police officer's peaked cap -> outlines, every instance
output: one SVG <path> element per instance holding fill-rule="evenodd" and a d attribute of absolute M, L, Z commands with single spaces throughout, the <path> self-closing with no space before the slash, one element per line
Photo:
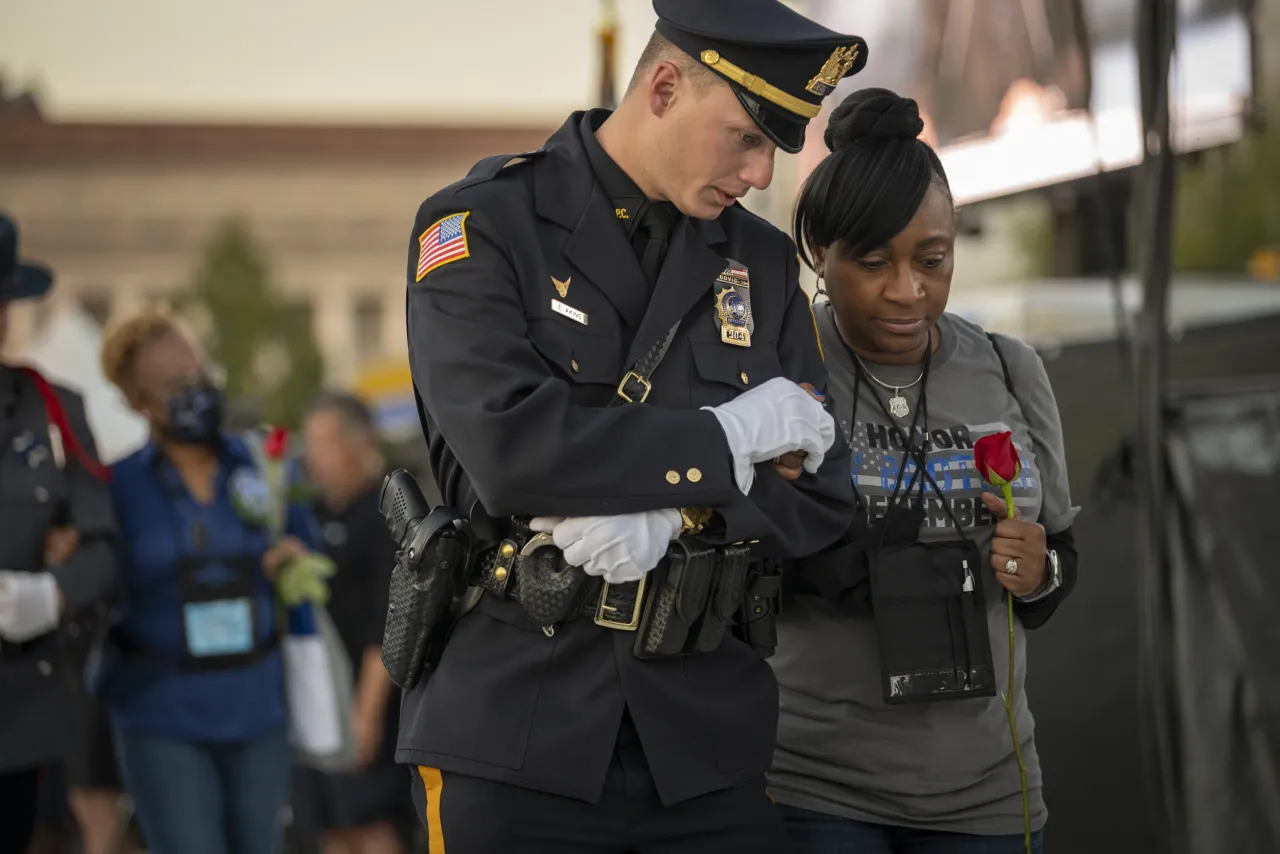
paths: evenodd
<path fill-rule="evenodd" d="M 795 154 L 803 147 L 806 125 L 819 113 L 822 99 L 833 91 L 841 79 L 862 69 L 867 61 L 867 46 L 861 37 L 839 34 L 808 19 L 777 0 L 654 0 L 658 32 L 707 68 L 725 78 L 757 125 L 784 150 Z"/>
<path fill-rule="evenodd" d="M 41 296 L 51 287 L 53 278 L 51 271 L 42 265 L 31 263 L 20 263 L 18 248 L 18 231 L 14 221 L 0 212 L 0 302 Z"/>

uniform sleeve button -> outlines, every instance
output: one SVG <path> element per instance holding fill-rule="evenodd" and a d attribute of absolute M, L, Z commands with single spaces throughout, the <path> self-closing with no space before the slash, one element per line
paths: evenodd
<path fill-rule="evenodd" d="M 573 359 L 571 359 L 570 365 L 573 372 L 578 373 L 580 369 L 579 365 L 577 361 Z"/>
<path fill-rule="evenodd" d="M 686 476 L 687 480 L 692 483 L 698 483 L 702 478 L 702 474 L 699 468 L 691 468 L 687 471 Z"/>
<path fill-rule="evenodd" d="M 681 478 L 680 474 L 674 470 L 669 470 L 665 476 L 667 482 L 672 485 L 676 485 L 680 482 Z"/>
<path fill-rule="evenodd" d="M 740 373 L 740 378 L 741 382 L 745 385 L 749 384 L 749 376 L 745 371 Z"/>

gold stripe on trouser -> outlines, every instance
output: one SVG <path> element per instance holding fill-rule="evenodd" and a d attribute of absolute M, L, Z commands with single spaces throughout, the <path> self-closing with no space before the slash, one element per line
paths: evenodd
<path fill-rule="evenodd" d="M 440 770 L 424 766 L 418 766 L 418 773 L 424 785 L 425 795 L 425 811 L 428 836 L 428 854 L 445 854 L 445 846 L 443 830 L 441 822 L 441 808 L 440 801 L 443 783 Z"/>

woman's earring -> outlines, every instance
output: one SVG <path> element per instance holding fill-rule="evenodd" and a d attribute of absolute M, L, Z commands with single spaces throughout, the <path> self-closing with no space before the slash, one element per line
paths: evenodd
<path fill-rule="evenodd" d="M 823 284 L 824 280 L 824 275 L 822 271 L 815 271 L 816 277 L 815 294 L 811 301 L 811 304 L 816 304 L 817 298 L 819 295 L 826 296 L 827 294 Z"/>

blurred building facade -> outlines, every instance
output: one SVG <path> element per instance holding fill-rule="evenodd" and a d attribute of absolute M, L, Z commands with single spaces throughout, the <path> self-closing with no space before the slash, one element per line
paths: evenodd
<path fill-rule="evenodd" d="M 20 222 L 23 255 L 49 263 L 57 273 L 57 287 L 44 302 L 16 304 L 11 316 L 10 353 L 20 352 L 57 308 L 77 303 L 102 324 L 149 303 L 167 301 L 188 289 L 210 239 L 227 218 L 241 218 L 265 254 L 273 283 L 285 299 L 307 312 L 331 383 L 352 386 L 370 364 L 401 361 L 404 353 L 404 273 L 409 235 L 417 205 L 434 191 L 463 176 L 474 162 L 487 154 L 525 151 L 539 147 L 553 128 L 101 124 L 46 121 L 33 97 L 0 92 L 0 204 Z"/>

